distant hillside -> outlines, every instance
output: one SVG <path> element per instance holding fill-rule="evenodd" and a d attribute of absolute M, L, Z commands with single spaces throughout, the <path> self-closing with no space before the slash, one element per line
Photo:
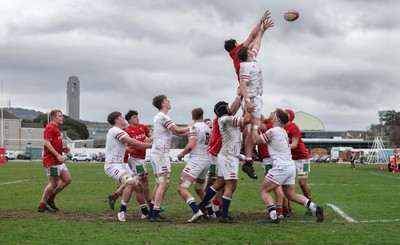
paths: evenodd
<path fill-rule="evenodd" d="M 38 111 L 37 111 L 30 109 L 19 108 L 7 107 L 9 108 L 4 108 L 4 110 L 22 119 L 28 120 L 32 121 L 34 119 L 38 116 L 45 113 Z"/>

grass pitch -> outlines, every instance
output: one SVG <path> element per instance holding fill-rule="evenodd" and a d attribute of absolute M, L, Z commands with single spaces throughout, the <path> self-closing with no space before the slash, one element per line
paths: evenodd
<path fill-rule="evenodd" d="M 400 173 L 395 174 L 379 169 L 380 165 L 358 165 L 356 170 L 352 171 L 349 164 L 324 164 L 312 166 L 309 182 L 314 202 L 325 207 L 325 222 L 315 223 L 316 217 L 304 217 L 305 207 L 292 203 L 293 216 L 282 221 L 279 225 L 260 223 L 259 220 L 267 218 L 267 214 L 258 192 L 262 179 L 256 180 L 249 179 L 242 171 L 230 210 L 231 216 L 239 222 L 235 224 L 221 224 L 216 220 L 201 220 L 194 224 L 187 224 L 187 219 L 191 217 L 191 211 L 176 191 L 178 180 L 184 165 L 176 163 L 172 165 L 170 188 L 166 194 L 164 204 L 166 211 L 162 214 L 171 219 L 172 223 L 155 224 L 140 219 L 140 210 L 133 196 L 128 207 L 127 223 L 117 222 L 116 212 L 109 209 L 106 196 L 116 189 L 115 182 L 104 174 L 103 163 L 66 163 L 72 175 L 72 183 L 56 199 L 56 204 L 62 210 L 57 213 L 38 213 L 37 208 L 43 190 L 48 181 L 41 163 L 29 162 L 9 162 L 0 166 L 0 244 L 48 244 L 52 243 L 65 244 L 399 244 L 398 234 L 400 221 L 399 203 L 400 199 Z M 256 164 L 257 176 L 263 176 L 260 167 Z M 150 176 L 151 187 L 154 187 L 154 177 Z"/>

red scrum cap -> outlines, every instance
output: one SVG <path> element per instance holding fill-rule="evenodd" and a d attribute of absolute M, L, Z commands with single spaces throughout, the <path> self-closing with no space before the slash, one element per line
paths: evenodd
<path fill-rule="evenodd" d="M 295 113 L 290 109 L 286 109 L 285 111 L 289 116 L 289 121 L 292 122 L 293 121 L 295 117 Z"/>

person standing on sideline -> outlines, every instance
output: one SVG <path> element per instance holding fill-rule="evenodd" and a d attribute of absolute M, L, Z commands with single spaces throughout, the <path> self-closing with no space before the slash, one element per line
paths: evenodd
<path fill-rule="evenodd" d="M 296 171 L 299 185 L 302 191 L 303 195 L 312 201 L 311 189 L 308 185 L 308 179 L 311 165 L 309 160 L 310 156 L 304 142 L 303 143 L 301 132 L 299 128 L 293 121 L 295 117 L 295 113 L 290 109 L 286 109 L 285 111 L 288 115 L 289 121 L 284 127 L 287 133 L 290 145 L 291 150 L 292 158 L 296 166 Z M 311 210 L 307 210 L 306 215 L 310 217 L 313 213 L 309 211 Z"/>
<path fill-rule="evenodd" d="M 110 177 L 117 181 L 119 185 L 124 185 L 120 209 L 117 215 L 118 220 L 122 222 L 127 221 L 125 216 L 127 207 L 133 191 L 136 192 L 136 198 L 138 201 L 143 215 L 145 216 L 149 215 L 149 211 L 147 208 L 146 201 L 143 194 L 142 186 L 138 180 L 137 176 L 134 175 L 128 164 L 123 163 L 127 144 L 138 149 L 143 149 L 150 148 L 152 144 L 139 141 L 130 137 L 123 129 L 126 123 L 125 119 L 120 112 L 114 111 L 108 115 L 107 120 L 113 127 L 108 131 L 106 141 L 106 157 L 104 167 L 105 173 Z"/>
<path fill-rule="evenodd" d="M 198 221 L 197 220 L 204 215 L 197 205 L 195 199 L 189 191 L 190 186 L 193 184 L 194 189 L 201 201 L 205 194 L 204 190 L 206 175 L 210 165 L 210 159 L 208 151 L 208 148 L 211 136 L 211 130 L 203 120 L 203 116 L 204 112 L 202 108 L 196 108 L 192 110 L 192 117 L 194 125 L 190 127 L 188 139 L 189 138 L 188 142 L 183 151 L 179 153 L 177 157 L 181 161 L 186 154 L 190 153 L 190 157 L 188 162 L 182 172 L 179 183 L 178 192 L 180 195 L 186 202 L 192 210 L 193 216 L 187 221 L 191 223 Z"/>
<path fill-rule="evenodd" d="M 200 209 L 204 209 L 208 205 L 210 200 L 215 196 L 218 191 L 224 188 L 222 199 L 222 211 L 218 220 L 223 223 L 234 223 L 233 219 L 229 215 L 229 209 L 237 183 L 239 171 L 239 158 L 241 145 L 240 132 L 240 128 L 243 128 L 247 124 L 251 122 L 251 114 L 246 112 L 244 117 L 237 117 L 233 116 L 227 102 L 221 101 L 214 106 L 214 111 L 218 119 L 219 130 L 221 134 L 222 142 L 221 148 L 217 158 L 218 164 L 218 178 L 215 184 L 212 185 L 207 191 L 205 196 L 199 205 Z"/>
<path fill-rule="evenodd" d="M 350 157 L 351 169 L 355 170 L 355 162 L 356 156 L 355 152 L 352 152 L 351 156 Z"/>
<path fill-rule="evenodd" d="M 173 133 L 178 136 L 187 136 L 190 127 L 179 127 L 173 123 L 173 122 L 167 114 L 171 108 L 170 100 L 164 95 L 159 95 L 154 97 L 152 102 L 153 106 L 157 108 L 159 112 L 154 118 L 153 123 L 153 144 L 150 159 L 155 177 L 156 183 L 153 193 L 153 199 L 154 205 L 151 214 L 150 222 L 165 222 L 170 221 L 159 215 L 162 202 L 164 195 L 169 187 L 169 181 L 171 169 L 170 155 L 169 155 L 172 137 Z"/>
<path fill-rule="evenodd" d="M 261 29 L 250 46 L 242 46 L 237 52 L 237 56 L 242 62 L 240 63 L 239 80 L 239 94 L 243 96 L 242 107 L 243 108 L 252 114 L 253 120 L 258 124 L 260 123 L 263 106 L 263 101 L 262 97 L 263 93 L 263 77 L 260 66 L 257 61 L 257 57 L 261 44 L 261 40 L 264 34 L 267 29 L 274 26 L 274 23 L 268 15 L 265 21 L 261 25 Z M 245 158 L 244 163 L 242 166 L 242 170 L 247 173 L 250 178 L 257 179 L 253 166 L 253 159 L 252 159 L 254 148 L 251 135 L 252 132 L 250 123 L 247 128 L 245 139 Z"/>
<path fill-rule="evenodd" d="M 50 112 L 50 121 L 46 126 L 44 132 L 44 144 L 43 165 L 45 168 L 48 179 L 48 183 L 44 190 L 38 209 L 38 212 L 55 212 L 59 210 L 54 203 L 55 196 L 71 183 L 71 176 L 67 167 L 64 162 L 66 161 L 66 157 L 63 156 L 63 153 L 69 153 L 69 147 L 63 147 L 62 137 L 59 128 L 63 123 L 64 118 L 61 110 L 55 109 Z M 47 207 L 48 204 L 50 208 Z"/>
<path fill-rule="evenodd" d="M 265 222 L 272 223 L 279 223 L 279 221 L 273 199 L 270 192 L 281 186 L 286 197 L 290 200 L 302 205 L 307 208 L 316 213 L 318 223 L 324 221 L 323 207 L 318 206 L 304 196 L 295 193 L 295 178 L 296 168 L 292 159 L 289 141 L 287 134 L 283 127 L 289 120 L 289 116 L 281 109 L 276 109 L 272 116 L 271 120 L 273 128 L 269 129 L 265 133 L 259 134 L 259 128 L 257 124 L 253 124 L 253 132 L 252 137 L 255 144 L 266 144 L 268 148 L 273 165 L 267 174 L 261 186 L 260 191 L 261 197 L 266 207 L 269 214 L 269 219 Z"/>

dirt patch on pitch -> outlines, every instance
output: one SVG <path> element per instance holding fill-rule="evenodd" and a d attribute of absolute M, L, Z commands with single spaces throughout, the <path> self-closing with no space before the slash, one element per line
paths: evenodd
<path fill-rule="evenodd" d="M 21 210 L 17 211 L 13 210 L 0 210 L 0 220 L 14 221 L 19 220 L 33 220 L 56 221 L 73 221 L 81 223 L 103 222 L 106 223 L 120 223 L 117 219 L 117 212 L 108 211 L 101 213 L 94 213 L 78 211 L 68 211 L 48 212 L 40 213 L 35 210 Z M 138 222 L 145 222 L 148 220 L 142 220 L 138 214 L 126 214 L 127 222 L 131 221 Z"/>

